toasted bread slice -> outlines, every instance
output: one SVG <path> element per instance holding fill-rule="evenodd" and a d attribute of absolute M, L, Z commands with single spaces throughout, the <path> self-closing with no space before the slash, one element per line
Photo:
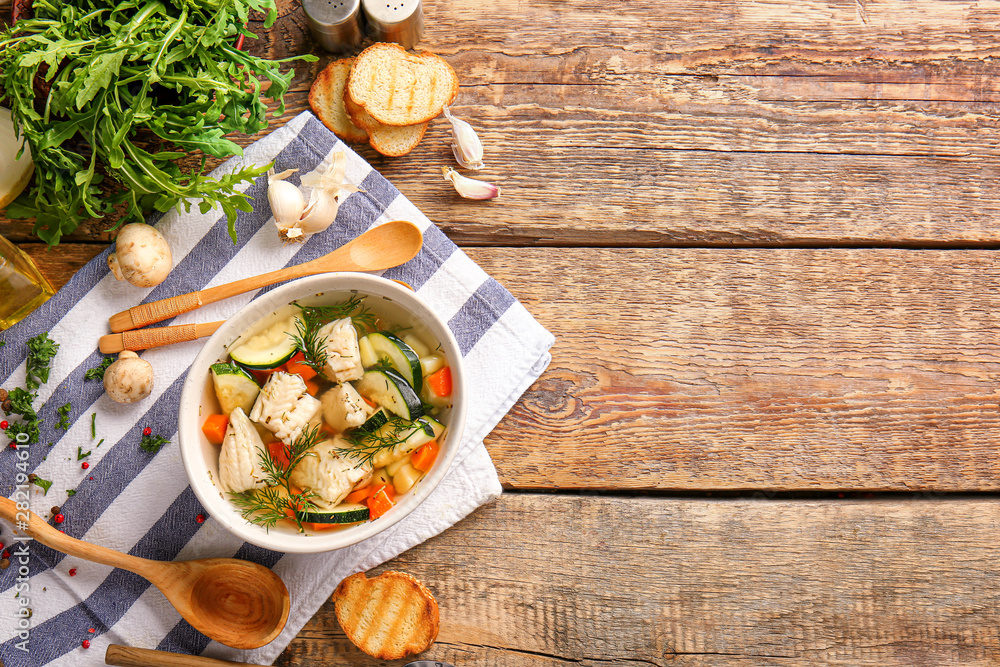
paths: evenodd
<path fill-rule="evenodd" d="M 439 612 L 437 603 L 428 589 L 410 574 L 394 571 L 387 571 L 369 580 L 364 573 L 356 573 L 343 580 L 332 595 L 337 619 L 348 638 L 360 649 L 371 656 L 384 660 L 394 660 L 417 654 L 429 648 L 436 638 L 439 630 Z"/>
<path fill-rule="evenodd" d="M 354 124 L 344 107 L 344 91 L 354 58 L 345 58 L 330 63 L 318 76 L 311 87 L 308 99 L 311 108 L 320 120 L 342 140 L 352 142 L 364 142 L 369 140 L 368 132 Z"/>
<path fill-rule="evenodd" d="M 386 125 L 405 126 L 426 122 L 440 114 L 444 107 L 454 100 L 458 91 L 458 78 L 453 68 L 443 59 L 431 53 L 411 54 L 396 43 L 377 43 L 365 49 L 355 60 L 347 84 L 347 89 L 351 99 L 366 110 L 376 120 Z"/>
<path fill-rule="evenodd" d="M 407 126 L 391 126 L 381 123 L 370 116 L 362 106 L 355 104 L 345 89 L 343 100 L 343 104 L 352 122 L 368 134 L 370 145 L 381 154 L 394 157 L 405 155 L 415 148 L 422 139 L 429 124 L 428 122 Z"/>

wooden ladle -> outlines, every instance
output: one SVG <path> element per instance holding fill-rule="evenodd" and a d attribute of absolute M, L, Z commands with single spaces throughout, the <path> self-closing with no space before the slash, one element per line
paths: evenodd
<path fill-rule="evenodd" d="M 109 317 L 112 332 L 117 333 L 156 323 L 216 301 L 281 282 L 315 274 L 337 271 L 378 271 L 401 265 L 414 257 L 422 246 L 422 233 L 418 227 L 408 221 L 391 221 L 373 228 L 333 251 L 316 259 L 304 263 L 210 288 L 136 306 Z"/>
<path fill-rule="evenodd" d="M 282 580 L 269 569 L 255 563 L 231 558 L 214 558 L 171 562 L 150 560 L 129 555 L 67 536 L 30 511 L 19 510 L 14 502 L 7 498 L 0 498 L 0 516 L 37 541 L 55 550 L 90 561 L 123 569 L 145 578 L 158 588 L 186 621 L 206 636 L 223 644 L 240 649 L 258 648 L 269 643 L 279 635 L 287 620 L 290 608 L 290 596 Z"/>

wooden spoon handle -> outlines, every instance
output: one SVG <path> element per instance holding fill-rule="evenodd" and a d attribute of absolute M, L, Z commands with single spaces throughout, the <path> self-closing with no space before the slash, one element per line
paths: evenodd
<path fill-rule="evenodd" d="M 35 540 L 57 551 L 86 560 L 127 570 L 149 579 L 156 575 L 155 568 L 158 563 L 126 554 L 76 539 L 61 532 L 27 509 L 28 501 L 28 493 L 18 491 L 15 495 L 19 502 L 0 496 L 0 517 L 11 523 L 21 532 L 31 537 Z"/>
<path fill-rule="evenodd" d="M 99 350 L 105 354 L 113 354 L 126 350 L 141 350 L 194 340 L 213 334 L 224 322 L 219 321 L 210 323 L 201 323 L 133 330 L 102 336 L 99 340 Z"/>
<path fill-rule="evenodd" d="M 109 320 L 113 332 L 119 332 L 142 327 L 165 320 L 180 314 L 194 310 L 204 305 L 200 292 L 194 292 L 139 305 L 113 315 Z"/>
<path fill-rule="evenodd" d="M 113 644 L 108 646 L 105 657 L 105 664 L 110 665 L 116 665 L 120 667 L 255 667 L 247 663 L 240 663 L 199 656 L 194 656 L 162 651 L 129 647 Z"/>

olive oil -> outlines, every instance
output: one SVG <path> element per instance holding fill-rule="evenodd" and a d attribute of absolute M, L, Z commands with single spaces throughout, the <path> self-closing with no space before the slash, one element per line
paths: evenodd
<path fill-rule="evenodd" d="M 0 329 L 6 329 L 18 322 L 51 297 L 56 292 L 47 279 L 42 275 L 29 257 L 22 251 L 0 235 Z"/>

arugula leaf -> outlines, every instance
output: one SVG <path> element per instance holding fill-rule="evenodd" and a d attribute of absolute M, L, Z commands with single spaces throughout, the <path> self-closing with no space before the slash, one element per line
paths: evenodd
<path fill-rule="evenodd" d="M 35 217 L 34 234 L 53 246 L 89 218 L 116 214 L 122 223 L 141 220 L 152 210 L 189 209 L 194 201 L 203 209 L 217 206 L 227 217 L 229 234 L 236 241 L 235 220 L 239 213 L 253 210 L 244 185 L 266 172 L 270 165 L 245 165 L 229 174 L 209 178 L 202 167 L 180 167 L 177 161 L 181 152 L 200 151 L 220 158 L 243 153 L 226 135 L 236 132 L 250 135 L 268 127 L 267 109 L 262 92 L 277 103 L 274 117 L 285 113 L 283 100 L 295 73 L 286 66 L 292 60 L 315 62 L 314 55 L 271 61 L 234 48 L 237 37 L 256 38 L 247 26 L 251 11 L 265 14 L 264 28 L 273 24 L 278 12 L 272 0 L 35 0 L 34 16 L 0 31 L 0 101 L 9 108 L 33 155 L 36 173 L 32 186 L 6 208 L 8 218 Z"/>

